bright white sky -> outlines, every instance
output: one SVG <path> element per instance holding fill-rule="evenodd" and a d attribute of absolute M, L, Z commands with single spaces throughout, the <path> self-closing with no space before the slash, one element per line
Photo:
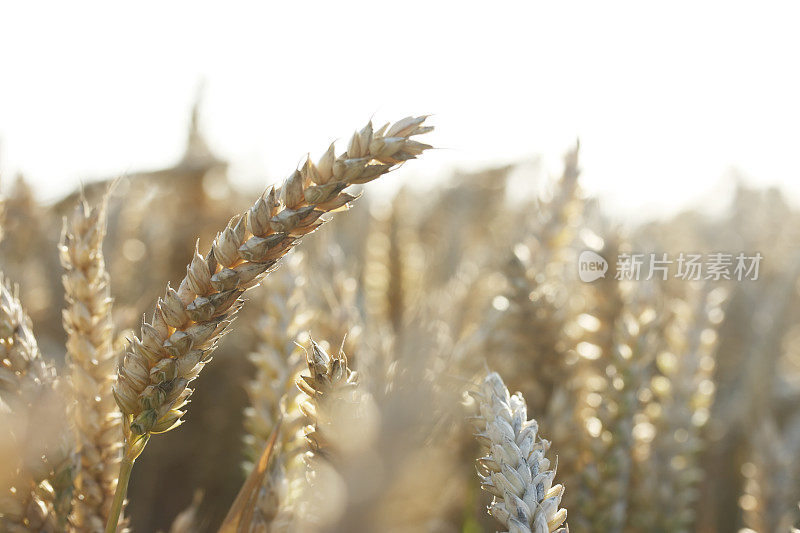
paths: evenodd
<path fill-rule="evenodd" d="M 373 115 L 380 121 L 429 112 L 438 130 L 429 139 L 443 149 L 406 168 L 398 179 L 434 179 L 452 166 L 470 168 L 542 154 L 553 173 L 558 172 L 561 153 L 580 136 L 585 188 L 604 197 L 612 208 L 635 213 L 655 213 L 719 189 L 722 179 L 736 169 L 756 183 L 780 183 L 800 195 L 800 99 L 798 11 L 788 3 L 752 2 L 446 2 L 406 0 L 399 2 L 134 2 L 3 2 L 0 6 L 0 167 L 7 178 L 21 170 L 35 183 L 42 198 L 52 199 L 84 180 L 172 164 L 182 152 L 188 115 L 200 80 L 205 80 L 204 128 L 215 150 L 233 163 L 234 177 L 249 186 L 287 176 L 308 150 L 320 155 L 332 138 L 346 136 Z"/>

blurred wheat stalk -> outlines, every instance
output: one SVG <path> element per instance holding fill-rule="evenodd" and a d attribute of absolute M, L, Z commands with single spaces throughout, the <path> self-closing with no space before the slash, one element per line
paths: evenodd
<path fill-rule="evenodd" d="M 579 148 L 568 150 L 561 175 L 551 180 L 532 162 L 455 175 L 451 181 L 426 192 L 404 186 L 393 198 L 366 198 L 362 206 L 316 233 L 327 214 L 342 211 L 359 196 L 347 187 L 372 181 L 430 147 L 411 138 L 431 130 L 419 116 L 374 129 L 371 123 L 355 133 L 340 156 L 332 146 L 315 163 L 309 158 L 278 187 L 270 188 L 251 205 L 226 182 L 226 165 L 212 154 L 199 131 L 195 112 L 185 157 L 173 168 L 123 179 L 108 193 L 106 183 L 93 184 L 45 210 L 20 177 L 0 201 L 0 268 L 22 288 L 0 282 L 0 530 L 5 531 L 200 531 L 463 531 L 555 532 L 568 530 L 615 532 L 787 531 L 797 523 L 800 471 L 792 459 L 800 455 L 800 229 L 800 214 L 776 192 L 739 188 L 728 215 L 715 218 L 692 212 L 647 225 L 617 226 L 580 187 Z M 612 273 L 590 284 L 578 281 L 574 269 L 581 250 L 593 250 L 610 260 L 628 251 L 760 251 L 767 259 L 758 282 L 616 281 Z M 137 315 L 155 298 L 155 311 L 132 335 Z M 146 445 L 154 461 L 131 467 Z M 183 420 L 191 396 L 194 404 L 187 427 L 171 433 Z M 51 230 L 65 218 L 60 242 Z M 214 351 L 221 361 L 208 366 Z"/>

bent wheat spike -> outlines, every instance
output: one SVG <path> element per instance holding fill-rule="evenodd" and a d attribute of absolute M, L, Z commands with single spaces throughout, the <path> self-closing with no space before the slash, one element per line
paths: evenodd
<path fill-rule="evenodd" d="M 76 487 L 72 521 L 77 529 L 89 531 L 102 531 L 108 517 L 116 485 L 116 473 L 121 455 L 121 417 L 112 393 L 112 386 L 115 380 L 116 354 L 113 348 L 113 328 L 109 280 L 102 251 L 102 244 L 106 230 L 106 204 L 91 209 L 85 200 L 81 200 L 65 226 L 60 247 L 61 262 L 66 272 L 63 278 L 67 307 L 63 313 L 63 325 L 68 337 L 66 369 L 72 385 L 71 389 L 73 401 L 70 407 L 69 416 L 76 429 L 81 468 L 75 481 Z"/>
<path fill-rule="evenodd" d="M 122 413 L 128 454 L 125 461 L 131 465 L 151 434 L 168 431 L 180 424 L 191 389 L 188 384 L 199 375 L 242 303 L 241 297 L 245 290 L 258 284 L 261 278 L 305 235 L 313 231 L 323 223 L 321 215 L 344 208 L 357 197 L 343 191 L 350 185 L 367 183 L 388 172 L 404 161 L 414 158 L 430 146 L 410 138 L 432 130 L 423 124 L 426 117 L 407 117 L 393 125 L 387 124 L 377 130 L 369 123 L 352 137 L 345 153 L 337 157 L 332 144 L 316 165 L 308 158 L 300 170 L 294 171 L 279 189 L 272 188 L 255 202 L 248 211 L 232 218 L 225 229 L 218 234 L 209 253 L 203 256 L 196 252 L 177 290 L 168 285 L 164 297 L 157 302 L 151 320 L 143 323 L 140 336 L 132 339 L 128 352 L 119 369 L 114 394 Z M 121 478 L 129 474 L 130 466 L 123 464 Z"/>
<path fill-rule="evenodd" d="M 478 460 L 479 474 L 482 488 L 494 496 L 488 511 L 511 533 L 564 533 L 569 530 L 565 524 L 567 511 L 558 508 L 565 488 L 561 485 L 553 485 L 556 468 L 550 469 L 550 462 L 545 456 L 550 443 L 537 436 L 538 422 L 527 419 L 527 410 L 524 398 L 518 394 L 510 395 L 501 377 L 493 372 L 484 377 L 479 393 L 474 395 L 479 403 L 480 414 L 472 419 L 478 431 L 475 436 L 487 454 Z"/>

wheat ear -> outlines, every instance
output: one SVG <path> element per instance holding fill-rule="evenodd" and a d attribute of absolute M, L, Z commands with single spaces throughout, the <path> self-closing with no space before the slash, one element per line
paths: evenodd
<path fill-rule="evenodd" d="M 302 295 L 297 285 L 305 282 L 299 274 L 298 263 L 302 256 L 296 253 L 283 264 L 282 268 L 272 274 L 264 285 L 264 294 L 256 300 L 264 308 L 257 325 L 258 347 L 248 358 L 256 368 L 255 378 L 245 386 L 251 404 L 244 411 L 247 434 L 244 439 L 246 456 L 249 462 L 246 466 L 247 471 L 257 461 L 265 443 L 275 428 L 281 415 L 281 399 L 288 390 L 294 389 L 294 370 L 290 362 L 290 355 L 300 348 L 294 343 L 307 323 L 308 316 L 301 307 Z"/>
<path fill-rule="evenodd" d="M 267 285 L 270 289 L 263 321 L 259 329 L 263 343 L 251 359 L 259 370 L 256 379 L 249 388 L 253 410 L 247 411 L 258 416 L 259 421 L 251 420 L 251 432 L 263 444 L 279 416 L 282 420 L 280 432 L 265 481 L 259 494 L 258 508 L 260 512 L 254 514 L 253 530 L 287 531 L 296 525 L 297 508 L 306 486 L 306 464 L 304 455 L 308 448 L 303 427 L 307 421 L 299 405 L 306 397 L 294 384 L 307 364 L 295 341 L 304 335 L 303 330 L 313 321 L 314 333 L 321 333 L 328 339 L 346 339 L 346 346 L 355 347 L 359 334 L 355 282 L 344 273 L 342 252 L 337 248 L 331 248 L 325 256 L 317 257 L 311 269 L 307 260 L 302 261 L 303 268 L 299 268 L 301 257 L 297 256 L 286 265 L 291 268 L 279 273 L 280 280 L 272 275 Z"/>
<path fill-rule="evenodd" d="M 48 532 L 65 529 L 70 508 L 72 480 L 74 473 L 74 456 L 70 432 L 64 425 L 62 389 L 59 385 L 54 368 L 42 358 L 31 328 L 31 324 L 16 295 L 4 283 L 0 276 L 0 449 L 8 447 L 17 452 L 8 455 L 18 457 L 20 461 L 3 466 L 0 478 L 0 530 L 13 532 L 31 530 Z"/>
<path fill-rule="evenodd" d="M 671 318 L 665 331 L 666 349 L 656 357 L 656 365 L 660 373 L 652 379 L 649 389 L 655 400 L 645 409 L 654 430 L 654 436 L 649 444 L 648 454 L 634 466 L 632 507 L 629 511 L 628 524 L 634 528 L 650 531 L 679 532 L 690 530 L 694 521 L 694 507 L 698 492 L 698 485 L 704 474 L 698 460 L 705 444 L 701 432 L 708 418 L 708 411 L 713 401 L 713 387 L 712 382 L 717 335 L 716 327 L 722 317 L 721 305 L 724 298 L 722 291 L 705 288 L 692 295 L 697 301 L 692 304 L 675 298 L 669 305 Z"/>
<path fill-rule="evenodd" d="M 352 265 L 348 264 L 341 248 L 334 244 L 328 247 L 324 256 L 317 257 L 314 261 L 306 261 L 304 271 L 307 284 L 303 291 L 304 308 L 308 313 L 308 321 L 313 323 L 313 332 L 315 337 L 337 343 L 345 338 L 344 347 L 345 353 L 357 353 L 362 332 L 362 319 L 358 305 L 359 289 L 357 281 L 350 275 Z"/>
<path fill-rule="evenodd" d="M 5 197 L 0 194 L 0 243 L 3 239 L 4 226 L 5 222 Z"/>
<path fill-rule="evenodd" d="M 289 499 L 283 501 L 270 531 L 315 530 L 323 525 L 326 505 L 322 502 L 327 496 L 328 484 L 344 451 L 344 442 L 350 435 L 345 435 L 355 419 L 358 402 L 358 375 L 349 368 L 347 358 L 342 350 L 332 356 L 312 339 L 310 349 L 306 350 L 307 373 L 302 373 L 295 382 L 301 394 L 295 399 L 299 404 L 299 410 L 308 424 L 294 435 L 287 464 L 286 479 L 292 489 Z M 296 436 L 302 436 L 306 443 L 304 454 L 300 454 L 297 446 Z"/>
<path fill-rule="evenodd" d="M 494 496 L 488 511 L 511 533 L 538 533 L 567 532 L 569 527 L 565 525 L 567 510 L 558 508 L 565 488 L 559 484 L 553 485 L 556 468 L 550 469 L 550 462 L 545 456 L 550 444 L 538 436 L 538 422 L 527 419 L 527 410 L 524 398 L 519 394 L 510 395 L 501 377 L 493 371 L 485 377 L 478 393 L 474 395 L 479 403 L 480 414 L 472 419 L 478 431 L 474 436 L 485 449 L 486 455 L 478 459 L 479 474 L 482 488 Z"/>
<path fill-rule="evenodd" d="M 540 245 L 541 251 L 548 259 L 563 257 L 563 252 L 573 237 L 577 226 L 575 222 L 582 209 L 581 193 L 578 181 L 580 175 L 579 160 L 579 151 L 580 145 L 577 141 L 575 147 L 564 155 L 564 166 L 562 174 L 557 183 L 555 192 L 552 199 L 544 205 L 541 211 L 542 215 L 536 238 Z"/>
<path fill-rule="evenodd" d="M 744 479 L 743 493 L 739 499 L 739 505 L 742 509 L 743 521 L 749 529 L 741 529 L 744 533 L 789 531 L 797 518 L 796 497 L 796 484 L 792 475 L 794 458 L 791 448 L 772 414 L 765 414 L 754 429 L 751 439 L 750 459 L 741 466 Z"/>
<path fill-rule="evenodd" d="M 356 197 L 343 191 L 350 185 L 367 183 L 388 172 L 404 161 L 414 158 L 430 146 L 410 139 L 433 129 L 424 125 L 425 116 L 407 118 L 374 131 L 371 122 L 351 138 L 346 152 L 336 158 L 332 144 L 316 165 L 309 159 L 285 181 L 279 190 L 272 188 L 255 202 L 248 212 L 233 217 L 223 231 L 217 235 L 210 252 L 204 257 L 196 253 L 176 291 L 168 285 L 165 296 L 157 302 L 151 321 L 143 323 L 140 338 L 134 338 L 120 367 L 114 393 L 123 415 L 123 425 L 126 441 L 126 453 L 121 466 L 119 485 L 125 487 L 134 460 L 140 454 L 151 434 L 168 431 L 180 424 L 191 389 L 187 385 L 197 377 L 241 305 L 243 291 L 255 285 L 302 236 L 313 231 L 323 223 L 321 215 L 344 208 Z M 121 505 L 125 490 L 118 490 L 114 505 Z"/>
<path fill-rule="evenodd" d="M 626 304 L 618 321 L 612 325 L 612 351 L 602 361 L 605 366 L 603 379 L 596 380 L 597 390 L 593 389 L 587 402 L 597 406 L 585 410 L 589 416 L 585 419 L 584 454 L 588 463 L 581 465 L 578 501 L 580 506 L 578 516 L 573 518 L 573 523 L 585 528 L 611 532 L 623 532 L 629 517 L 629 506 L 632 495 L 632 481 L 634 434 L 634 420 L 639 411 L 638 399 L 640 391 L 646 386 L 653 358 L 660 345 L 662 321 L 650 300 Z"/>
<path fill-rule="evenodd" d="M 307 351 L 307 364 L 310 375 L 301 375 L 296 382 L 299 389 L 309 397 L 299 406 L 309 421 L 305 434 L 311 453 L 316 456 L 330 456 L 333 447 L 328 432 L 342 401 L 354 399 L 354 392 L 358 383 L 358 374 L 349 368 L 346 356 L 342 350 L 332 357 L 312 339 L 311 349 Z"/>
<path fill-rule="evenodd" d="M 306 282 L 299 273 L 302 256 L 295 253 L 265 284 L 266 292 L 260 300 L 264 309 L 258 325 L 259 347 L 249 357 L 256 368 L 256 377 L 246 386 L 251 405 L 245 409 L 246 451 L 250 462 L 247 466 L 248 472 L 259 458 L 265 444 L 281 420 L 281 428 L 264 482 L 258 492 L 258 501 L 251 526 L 252 532 L 267 531 L 281 508 L 286 507 L 293 494 L 292 479 L 286 471 L 293 470 L 295 461 L 299 467 L 303 465 L 302 454 L 306 450 L 304 440 L 295 437 L 304 424 L 304 417 L 296 407 L 296 398 L 300 393 L 293 384 L 300 370 L 300 348 L 294 343 L 307 323 L 309 315 L 304 309 L 305 301 L 300 286 Z"/>
<path fill-rule="evenodd" d="M 77 433 L 77 448 L 81 464 L 80 474 L 76 478 L 76 496 L 74 500 L 72 522 L 77 529 L 89 531 L 102 531 L 108 517 L 116 485 L 116 474 L 121 456 L 121 417 L 112 393 L 117 356 L 113 348 L 113 328 L 109 280 L 102 251 L 102 245 L 106 230 L 106 204 L 92 208 L 82 199 L 77 205 L 71 218 L 66 222 L 60 248 L 61 262 L 66 272 L 63 278 L 67 307 L 63 313 L 63 323 L 67 336 L 66 370 L 72 385 L 71 390 L 74 400 L 68 413 Z"/>

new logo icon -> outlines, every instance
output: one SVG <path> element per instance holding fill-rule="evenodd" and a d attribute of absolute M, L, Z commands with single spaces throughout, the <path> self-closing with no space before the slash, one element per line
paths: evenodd
<path fill-rule="evenodd" d="M 602 277 L 604 278 L 608 268 L 608 262 L 600 255 L 593 251 L 587 250 L 580 253 L 578 260 L 578 275 L 582 282 L 592 282 Z"/>

